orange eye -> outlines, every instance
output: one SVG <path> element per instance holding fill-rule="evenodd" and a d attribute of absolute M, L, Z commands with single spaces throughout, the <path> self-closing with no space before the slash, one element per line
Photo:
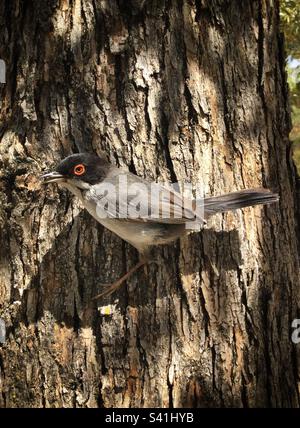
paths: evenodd
<path fill-rule="evenodd" d="M 74 174 L 78 176 L 80 176 L 84 174 L 85 172 L 85 166 L 83 164 L 79 164 L 75 166 L 74 169 Z"/>

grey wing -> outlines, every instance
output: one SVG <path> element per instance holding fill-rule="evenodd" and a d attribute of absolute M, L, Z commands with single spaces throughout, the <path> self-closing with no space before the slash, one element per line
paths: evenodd
<path fill-rule="evenodd" d="M 133 174 L 126 172 L 121 175 L 120 169 L 118 174 L 109 176 L 101 184 L 94 185 L 86 194 L 86 199 L 92 199 L 97 201 L 97 213 L 105 216 L 108 218 L 123 218 L 143 222 L 149 222 L 173 224 L 180 224 L 197 220 L 197 216 L 194 211 L 190 200 L 182 197 L 180 193 L 156 183 L 151 183 Z"/>

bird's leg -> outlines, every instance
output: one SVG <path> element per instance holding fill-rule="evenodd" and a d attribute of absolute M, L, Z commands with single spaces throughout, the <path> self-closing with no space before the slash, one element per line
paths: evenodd
<path fill-rule="evenodd" d="M 112 284 L 107 284 L 103 285 L 104 290 L 100 293 L 91 299 L 95 300 L 101 297 L 108 296 L 110 295 L 120 287 L 132 274 L 136 272 L 139 268 L 148 263 L 148 259 L 147 258 L 143 258 L 133 267 L 124 275 Z"/>

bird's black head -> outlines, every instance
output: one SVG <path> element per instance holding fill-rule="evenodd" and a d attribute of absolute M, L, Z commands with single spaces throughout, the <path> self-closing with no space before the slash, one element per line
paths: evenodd
<path fill-rule="evenodd" d="M 57 167 L 54 172 L 43 175 L 44 183 L 59 182 L 70 181 L 72 180 L 74 184 L 78 182 L 90 184 L 95 184 L 102 181 L 104 179 L 109 168 L 109 163 L 96 155 L 87 153 L 82 153 L 78 154 L 74 154 L 64 159 Z"/>

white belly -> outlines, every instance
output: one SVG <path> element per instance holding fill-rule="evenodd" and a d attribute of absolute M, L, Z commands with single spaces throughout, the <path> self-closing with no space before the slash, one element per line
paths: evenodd
<path fill-rule="evenodd" d="M 123 219 L 108 218 L 101 215 L 101 211 L 97 211 L 97 204 L 92 200 L 84 197 L 83 192 L 77 188 L 74 189 L 74 186 L 65 185 L 69 190 L 79 198 L 89 213 L 102 225 L 136 248 L 141 253 L 145 252 L 150 246 L 166 244 L 175 240 L 186 232 L 184 224 L 164 224 L 152 222 L 151 226 L 145 222 Z"/>
<path fill-rule="evenodd" d="M 155 245 L 156 241 L 156 230 L 150 230 L 146 228 L 144 223 L 135 222 L 124 219 L 118 219 L 104 218 L 98 215 L 96 209 L 96 205 L 89 201 L 83 201 L 83 203 L 88 212 L 102 225 L 136 248 L 142 253 L 146 248 L 150 246 Z"/>

